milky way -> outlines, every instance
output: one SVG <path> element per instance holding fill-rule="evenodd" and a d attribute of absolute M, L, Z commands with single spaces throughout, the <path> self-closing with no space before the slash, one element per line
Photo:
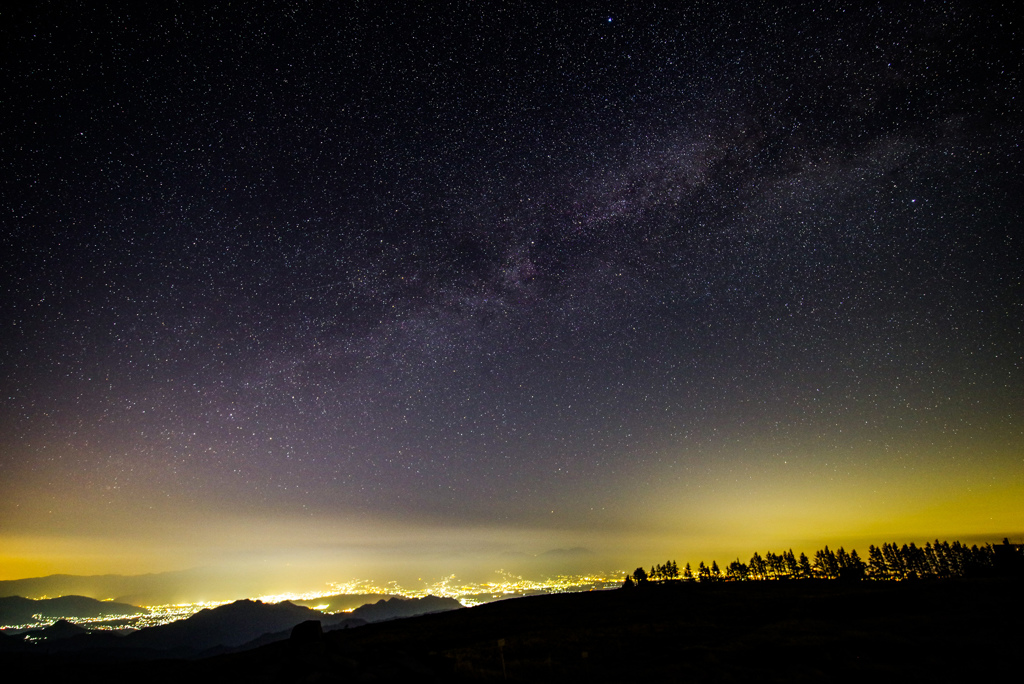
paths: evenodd
<path fill-rule="evenodd" d="M 0 78 L 3 221 L 0 533 L 11 550 L 0 561 L 3 575 L 102 568 L 82 547 L 143 538 L 189 550 L 224 544 L 220 531 L 191 541 L 177 521 L 245 515 L 263 522 L 229 533 L 247 549 L 284 542 L 265 531 L 272 520 L 380 521 L 438 531 L 481 526 L 498 549 L 533 555 L 556 543 L 602 552 L 600 538 L 641 538 L 682 557 L 689 546 L 744 551 L 749 543 L 892 535 L 999 534 L 1018 532 L 1023 491 L 1020 26 L 1012 11 L 906 2 L 897 9 L 821 4 L 606 6 L 370 3 L 344 9 L 309 7 L 114 10 L 50 5 L 6 17 Z M 343 546 L 345 536 L 329 525 L 302 543 Z M 563 530 L 560 537 L 529 539 L 538 530 Z"/>

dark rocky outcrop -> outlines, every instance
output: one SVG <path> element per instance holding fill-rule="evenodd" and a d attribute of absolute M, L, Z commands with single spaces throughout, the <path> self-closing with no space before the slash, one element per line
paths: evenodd
<path fill-rule="evenodd" d="M 290 636 L 290 641 L 294 644 L 300 645 L 317 644 L 323 642 L 323 635 L 322 624 L 320 620 L 307 620 L 293 627 Z"/>

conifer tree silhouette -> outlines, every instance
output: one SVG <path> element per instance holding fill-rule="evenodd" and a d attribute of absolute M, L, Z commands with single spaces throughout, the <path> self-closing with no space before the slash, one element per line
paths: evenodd
<path fill-rule="evenodd" d="M 800 555 L 798 563 L 799 569 L 799 573 L 802 578 L 812 578 L 812 569 L 810 561 L 806 554 L 802 552 Z"/>

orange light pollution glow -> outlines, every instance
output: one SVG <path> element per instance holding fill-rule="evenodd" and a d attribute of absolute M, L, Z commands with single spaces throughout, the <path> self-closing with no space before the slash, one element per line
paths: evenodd
<path fill-rule="evenodd" d="M 809 11 L 802 3 L 760 17 L 741 5 L 640 7 L 598 16 L 581 7 L 409 13 L 369 2 L 343 10 L 213 8 L 99 15 L 77 7 L 26 10 L 4 26 L 11 50 L 0 85 L 0 154 L 5 170 L 0 283 L 0 580 L 65 574 L 207 573 L 184 598 L 230 598 L 225 591 L 281 593 L 352 580 L 426 582 L 453 574 L 483 580 L 499 569 L 523 575 L 626 570 L 671 558 L 692 564 L 796 550 L 944 539 L 983 543 L 1024 536 L 1024 247 L 1021 243 L 1019 50 L 1013 24 L 961 6 L 953 23 L 939 6 Z"/>

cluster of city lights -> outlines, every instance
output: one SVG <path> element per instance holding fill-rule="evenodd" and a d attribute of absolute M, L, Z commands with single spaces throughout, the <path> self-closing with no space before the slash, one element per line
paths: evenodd
<path fill-rule="evenodd" d="M 202 610 L 222 605 L 231 601 L 205 602 L 149 606 L 141 607 L 148 612 L 117 614 L 108 614 L 96 617 L 33 615 L 33 623 L 0 625 L 0 629 L 13 633 L 28 630 L 37 630 L 51 626 L 62 620 L 74 623 L 92 630 L 112 631 L 117 630 L 135 630 L 165 624 L 187 618 Z"/>
<path fill-rule="evenodd" d="M 455 599 L 467 607 L 502 599 L 528 595 L 611 589 L 620 586 L 623 573 L 582 575 L 562 575 L 542 580 L 531 580 L 499 570 L 499 580 L 480 583 L 461 581 L 454 575 L 416 587 L 404 587 L 393 581 L 381 585 L 368 580 L 353 579 L 349 582 L 331 582 L 326 589 L 318 592 L 263 595 L 254 599 L 268 604 L 286 601 L 310 601 L 336 595 L 356 595 L 371 594 L 412 598 L 420 598 L 430 595 Z M 63 619 L 93 630 L 134 630 L 166 624 L 187 618 L 203 610 L 226 604 L 231 601 L 207 602 L 146 606 L 147 613 L 103 616 L 92 618 L 47 616 L 35 615 L 32 624 L 4 625 L 0 628 L 10 632 L 41 629 L 50 626 Z M 322 610 L 330 604 L 313 607 Z"/>
<path fill-rule="evenodd" d="M 562 575 L 542 580 L 531 580 L 499 570 L 500 580 L 480 583 L 460 581 L 455 574 L 431 583 L 425 583 L 417 587 L 404 586 L 395 581 L 379 584 L 366 580 L 353 579 L 347 582 L 331 582 L 328 590 L 301 594 L 293 593 L 266 595 L 256 598 L 265 603 L 278 603 L 284 601 L 310 601 L 335 595 L 379 595 L 421 598 L 430 595 L 457 599 L 467 607 L 505 598 L 543 593 L 559 593 L 609 589 L 621 586 L 621 573 L 615 573 L 609 577 L 603 574 L 581 575 Z"/>

